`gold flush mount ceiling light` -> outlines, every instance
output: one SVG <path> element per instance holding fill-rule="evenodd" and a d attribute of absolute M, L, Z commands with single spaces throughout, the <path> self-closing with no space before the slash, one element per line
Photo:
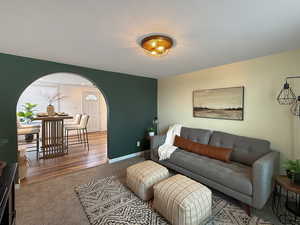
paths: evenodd
<path fill-rule="evenodd" d="M 148 36 L 142 39 L 141 43 L 141 47 L 145 50 L 146 53 L 152 56 L 163 56 L 167 54 L 172 46 L 173 46 L 173 40 L 169 37 L 162 35 L 150 35 L 152 36 Z"/>

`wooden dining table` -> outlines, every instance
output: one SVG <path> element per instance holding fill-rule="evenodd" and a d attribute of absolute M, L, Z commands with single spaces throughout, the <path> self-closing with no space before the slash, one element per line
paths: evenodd
<path fill-rule="evenodd" d="M 67 154 L 68 150 L 64 139 L 64 120 L 69 119 L 73 119 L 73 117 L 71 116 L 39 116 L 32 119 L 35 120 L 40 120 L 42 123 L 42 133 L 41 137 L 42 143 L 40 151 L 39 149 L 38 159 L 42 158 L 43 159 L 52 158 L 60 156 Z M 42 153 L 42 157 L 40 157 L 40 153 Z"/>

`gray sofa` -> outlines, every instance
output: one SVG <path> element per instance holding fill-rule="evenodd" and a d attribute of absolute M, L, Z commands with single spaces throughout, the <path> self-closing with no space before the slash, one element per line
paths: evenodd
<path fill-rule="evenodd" d="M 158 152 L 158 147 L 165 142 L 165 136 L 154 136 L 151 140 L 151 159 L 167 167 L 194 179 L 207 186 L 217 190 L 242 202 L 249 206 L 260 209 L 265 205 L 272 191 L 273 176 L 278 173 L 279 167 L 279 153 L 270 149 L 270 143 L 264 140 L 234 135 L 222 132 L 182 127 L 180 136 L 191 140 L 195 142 L 233 149 L 231 156 L 231 162 L 227 163 L 200 155 L 189 152 L 179 148 L 171 155 L 170 159 L 159 161 Z"/>

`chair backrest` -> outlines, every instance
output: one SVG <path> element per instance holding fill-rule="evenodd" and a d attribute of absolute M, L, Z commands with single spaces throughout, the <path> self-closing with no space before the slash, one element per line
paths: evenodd
<path fill-rule="evenodd" d="M 76 114 L 74 120 L 75 123 L 79 125 L 81 120 L 82 114 Z"/>
<path fill-rule="evenodd" d="M 88 121 L 89 119 L 89 115 L 82 115 L 79 126 L 81 127 L 79 128 L 87 128 Z"/>
<path fill-rule="evenodd" d="M 18 128 L 22 128 L 22 125 L 21 125 L 19 116 L 17 116 L 17 121 L 16 119 L 17 127 Z"/>

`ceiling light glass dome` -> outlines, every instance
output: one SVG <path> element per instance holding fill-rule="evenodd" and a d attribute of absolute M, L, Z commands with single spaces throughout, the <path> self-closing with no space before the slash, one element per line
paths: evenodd
<path fill-rule="evenodd" d="M 152 35 L 144 38 L 141 42 L 141 46 L 145 51 L 148 55 L 155 56 L 163 56 L 167 54 L 172 47 L 173 45 L 173 40 L 169 37 L 162 35 Z"/>

